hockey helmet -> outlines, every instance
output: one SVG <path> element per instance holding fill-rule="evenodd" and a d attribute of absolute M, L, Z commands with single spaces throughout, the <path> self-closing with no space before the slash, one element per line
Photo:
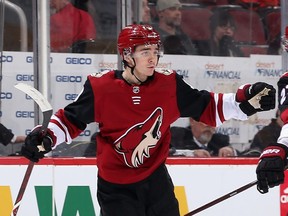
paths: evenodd
<path fill-rule="evenodd" d="M 119 53 L 121 56 L 133 53 L 136 46 L 141 45 L 150 45 L 154 44 L 158 45 L 160 50 L 162 50 L 161 41 L 159 34 L 155 31 L 151 25 L 132 24 L 134 25 L 125 26 L 120 33 L 118 39 L 118 47 Z"/>

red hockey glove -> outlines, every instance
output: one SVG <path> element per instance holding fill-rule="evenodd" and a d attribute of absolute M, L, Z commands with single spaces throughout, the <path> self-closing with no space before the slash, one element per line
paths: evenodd
<path fill-rule="evenodd" d="M 241 103 L 240 104 L 240 109 L 248 116 L 255 114 L 257 112 L 270 110 L 275 108 L 275 97 L 276 91 L 274 87 L 273 86 L 263 82 L 258 82 L 254 84 L 248 84 L 240 86 L 237 91 L 236 96 L 236 101 Z"/>
<path fill-rule="evenodd" d="M 278 86 L 278 107 L 280 111 L 281 114 L 280 115 L 281 118 L 284 123 L 284 124 L 288 123 L 288 100 L 287 96 L 288 98 L 287 92 L 288 94 L 288 72 L 285 72 L 280 78 L 277 84 Z"/>
<path fill-rule="evenodd" d="M 260 157 L 258 165 L 256 171 L 258 181 L 257 186 L 258 191 L 261 193 L 267 193 L 269 189 L 275 186 L 277 186 L 283 183 L 284 181 L 284 173 L 285 167 L 287 163 L 287 158 L 288 148 L 285 146 L 281 144 L 277 144 L 266 147 L 265 149 L 264 149 Z"/>
<path fill-rule="evenodd" d="M 47 130 L 46 134 L 45 134 L 41 131 L 41 127 L 40 126 L 33 129 L 31 133 L 27 135 L 24 145 L 23 145 L 21 150 L 21 154 L 31 161 L 36 162 L 40 161 L 38 160 L 44 157 L 44 155 L 52 150 L 53 142 L 54 144 L 53 140 L 56 140 L 55 136 L 54 136 L 52 131 L 48 129 Z"/>

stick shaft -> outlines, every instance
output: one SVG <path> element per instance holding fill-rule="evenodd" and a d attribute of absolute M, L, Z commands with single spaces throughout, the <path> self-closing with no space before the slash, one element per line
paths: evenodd
<path fill-rule="evenodd" d="M 19 208 L 20 204 L 21 201 L 27 186 L 30 176 L 34 166 L 34 162 L 30 161 L 30 162 L 27 168 L 19 191 L 13 208 L 13 216 L 16 216 Z"/>
<path fill-rule="evenodd" d="M 257 180 L 254 181 L 249 183 L 231 192 L 216 199 L 194 210 L 184 215 L 185 216 L 191 216 L 196 214 L 204 210 L 217 204 L 218 203 L 223 201 L 244 191 L 253 186 L 257 184 Z"/>
<path fill-rule="evenodd" d="M 49 121 L 53 112 L 52 106 L 51 105 L 48 101 L 38 90 L 33 87 L 23 83 L 19 83 L 15 85 L 15 87 L 25 93 L 29 96 L 37 103 L 41 110 L 43 115 L 43 120 L 41 129 L 42 131 L 43 136 L 46 134 Z M 20 189 L 18 193 L 17 198 L 13 207 L 12 214 L 10 215 L 15 216 L 16 216 L 23 196 L 25 191 L 32 171 L 34 166 L 34 162 L 30 161 L 25 173 Z"/>

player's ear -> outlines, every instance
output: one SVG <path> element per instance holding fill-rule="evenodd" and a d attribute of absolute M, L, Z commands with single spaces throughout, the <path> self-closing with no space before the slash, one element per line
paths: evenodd
<path fill-rule="evenodd" d="M 133 67 L 135 63 L 134 62 L 133 58 L 132 58 L 131 54 L 125 54 L 127 55 L 123 55 L 125 56 L 123 57 L 125 61 L 126 61 L 129 66 Z"/>
<path fill-rule="evenodd" d="M 131 54 L 124 54 L 123 56 L 125 61 L 129 62 L 133 61 L 132 60 Z"/>

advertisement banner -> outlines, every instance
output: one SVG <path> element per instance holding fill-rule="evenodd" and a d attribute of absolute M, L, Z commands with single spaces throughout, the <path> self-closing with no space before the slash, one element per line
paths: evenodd
<path fill-rule="evenodd" d="M 246 83 L 263 82 L 267 82 L 275 86 L 282 73 L 281 64 L 281 56 L 252 55 L 248 58 L 215 57 L 199 56 L 183 56 L 165 55 L 159 61 L 158 68 L 172 69 L 184 77 L 185 81 L 194 87 L 200 89 L 204 89 L 218 93 L 236 92 L 239 86 Z M 34 81 L 33 68 L 33 53 L 25 52 L 4 52 L 2 58 L 3 71 L 1 99 L 2 103 L 0 116 L 2 122 L 16 134 L 27 135 L 34 126 L 34 101 L 18 90 L 14 88 L 15 84 L 21 82 L 33 85 Z M 76 98 L 81 90 L 88 74 L 99 72 L 110 69 L 117 69 L 117 55 L 58 53 L 51 53 L 50 61 L 51 65 L 51 103 L 55 111 L 65 106 Z M 272 110 L 267 112 L 260 112 L 250 117 L 248 121 L 241 122 L 234 120 L 227 121 L 220 127 L 216 131 L 230 136 L 230 142 L 233 144 L 248 144 L 251 140 L 257 131 L 270 122 L 271 118 L 275 117 L 276 110 Z M 97 129 L 97 124 L 92 123 L 86 129 L 75 141 L 89 141 L 91 136 Z M 172 125 L 183 126 L 188 126 L 188 122 L 187 118 L 181 118 Z"/>
<path fill-rule="evenodd" d="M 56 159 L 48 158 L 42 160 L 35 165 L 30 178 L 18 211 L 18 215 L 41 216 L 99 216 L 99 208 L 96 196 L 97 186 L 97 170 L 95 158 L 58 158 Z M 181 216 L 222 196 L 250 182 L 254 181 L 256 177 L 255 172 L 257 159 L 249 159 L 245 158 L 233 159 L 226 159 L 214 158 L 207 159 L 185 158 L 168 158 L 167 163 L 167 167 L 175 186 L 175 193 L 179 202 L 180 212 Z M 200 212 L 198 215 L 205 216 L 217 215 L 226 216 L 272 216 L 280 216 L 280 206 L 279 202 L 280 192 L 278 187 L 269 190 L 267 194 L 260 194 L 255 186 Z M 16 198 L 26 170 L 28 162 L 25 158 L 12 157 L 8 158 L 0 158 L 0 216 L 10 216 L 11 211 Z M 281 213 L 284 212 L 281 205 Z"/>

